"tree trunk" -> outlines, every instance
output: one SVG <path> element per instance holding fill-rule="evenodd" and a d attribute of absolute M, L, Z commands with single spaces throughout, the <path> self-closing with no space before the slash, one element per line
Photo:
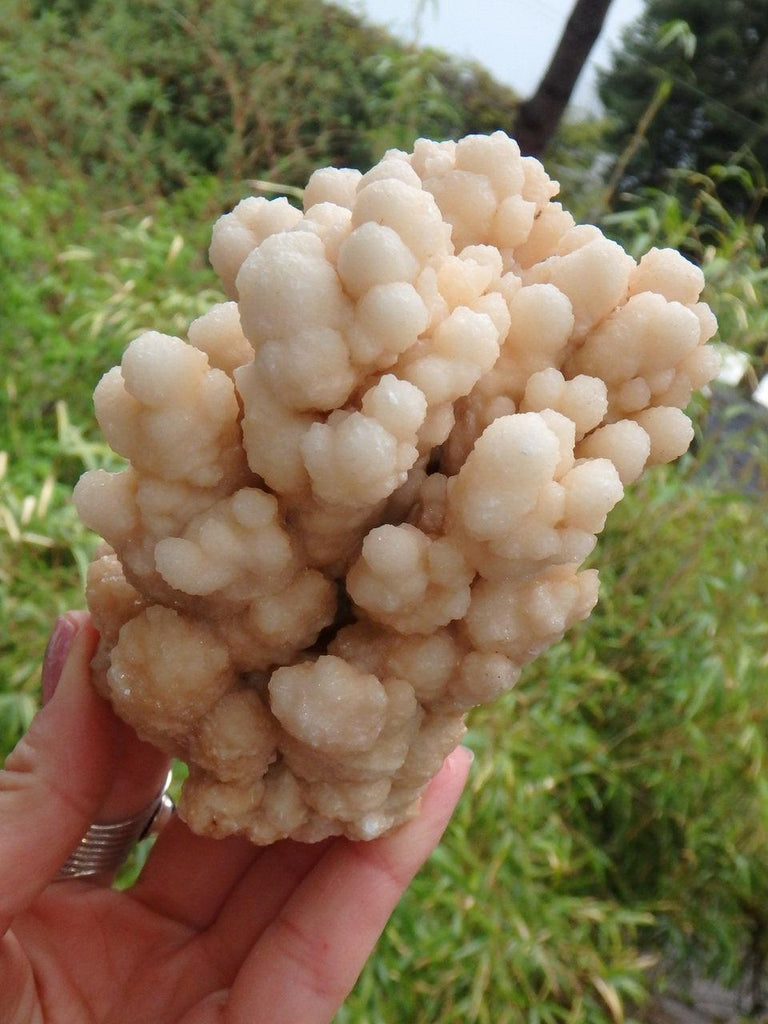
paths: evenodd
<path fill-rule="evenodd" d="M 540 156 L 555 130 L 568 103 L 578 78 L 603 25 L 611 0 L 576 0 L 552 60 L 534 95 L 520 106 L 515 128 L 517 140 L 523 153 L 527 155 Z"/>

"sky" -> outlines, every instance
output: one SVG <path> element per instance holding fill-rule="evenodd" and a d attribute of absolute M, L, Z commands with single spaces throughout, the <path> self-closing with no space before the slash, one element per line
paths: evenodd
<path fill-rule="evenodd" d="M 573 5 L 573 0 L 426 0 L 421 18 L 417 18 L 419 0 L 348 0 L 347 5 L 373 22 L 385 26 L 406 41 L 433 46 L 462 57 L 479 61 L 499 80 L 512 86 L 523 98 L 531 93 L 545 71 Z M 596 109 L 595 70 L 608 64 L 612 45 L 618 45 L 621 29 L 643 12 L 644 0 L 612 0 L 604 28 L 576 87 L 573 102 L 584 109 Z"/>

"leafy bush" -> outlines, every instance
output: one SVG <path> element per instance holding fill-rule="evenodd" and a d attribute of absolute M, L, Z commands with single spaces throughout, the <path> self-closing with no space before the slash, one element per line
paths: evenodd
<path fill-rule="evenodd" d="M 159 187 L 168 192 L 198 175 L 216 173 L 223 179 L 264 178 L 302 185 L 315 166 L 330 164 L 367 168 L 390 146 L 410 146 L 416 136 L 446 137 L 507 127 L 513 120 L 516 97 L 481 68 L 432 50 L 409 48 L 340 7 L 311 0 L 205 0 L 138 0 L 129 6 L 110 0 L 73 3 L 68 0 L 40 0 L 31 11 L 24 0 L 9 0 L 10 11 L 0 25 L 0 84 L 5 98 L 0 113 L 0 145 L 10 166 L 27 178 L 50 180 L 52 167 L 61 175 L 80 173 L 124 196 L 141 195 Z"/>
<path fill-rule="evenodd" d="M 600 75 L 600 94 L 611 122 L 605 145 L 617 155 L 621 191 L 635 192 L 643 186 L 666 187 L 671 167 L 707 174 L 716 164 L 749 162 L 756 169 L 768 162 L 768 139 L 765 128 L 768 106 L 765 39 L 768 32 L 768 3 L 764 0 L 729 0 L 718 7 L 706 0 L 648 0 L 642 15 L 625 30 L 621 47 L 613 55 L 612 66 Z M 753 205 L 733 180 L 726 180 L 721 189 L 727 208 L 765 221 L 768 208 Z"/>
<path fill-rule="evenodd" d="M 693 480 L 675 481 L 668 470 L 639 485 L 613 516 L 603 540 L 605 601 L 591 623 L 589 640 L 599 662 L 610 668 L 582 690 L 579 714 L 599 738 L 606 763 L 580 775 L 571 808 L 581 808 L 576 820 L 609 861 L 606 886 L 621 903 L 640 901 L 657 912 L 666 947 L 733 978 L 738 971 L 748 934 L 767 932 L 766 819 L 765 743 L 768 738 L 768 718 L 763 693 L 766 663 L 757 653 L 764 649 L 768 626 L 764 614 L 768 587 L 759 552 L 764 551 L 768 512 L 761 503 L 731 493 L 717 494 Z"/>

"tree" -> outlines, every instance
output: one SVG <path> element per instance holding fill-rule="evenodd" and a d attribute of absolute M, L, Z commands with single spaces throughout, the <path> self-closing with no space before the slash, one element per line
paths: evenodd
<path fill-rule="evenodd" d="M 577 0 L 572 11 L 549 66 L 534 95 L 521 105 L 515 128 L 517 139 L 523 152 L 529 155 L 540 156 L 552 136 L 565 110 L 577 81 L 591 50 L 601 31 L 611 0 Z"/>
<path fill-rule="evenodd" d="M 634 192 L 645 186 L 663 188 L 669 183 L 669 168 L 708 174 L 714 166 L 733 165 L 761 175 L 760 167 L 768 166 L 768 0 L 727 0 L 717 5 L 708 0 L 648 0 L 646 12 L 625 34 L 622 48 L 614 57 L 612 68 L 600 77 L 599 92 L 611 120 L 607 143 L 625 164 L 616 181 L 618 191 Z M 734 212 L 746 213 L 754 200 L 733 175 L 732 183 L 721 188 L 720 196 Z M 651 119 L 646 116 L 656 97 L 656 108 Z"/>

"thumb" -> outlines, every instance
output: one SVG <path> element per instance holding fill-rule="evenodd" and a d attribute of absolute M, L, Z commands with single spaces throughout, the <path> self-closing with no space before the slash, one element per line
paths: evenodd
<path fill-rule="evenodd" d="M 86 613 L 69 613 L 58 619 L 49 646 L 44 674 L 44 690 L 56 689 L 48 703 L 39 711 L 25 736 L 6 760 L 5 768 L 0 774 L 0 936 L 4 935 L 15 916 L 30 905 L 51 880 L 88 829 L 111 783 L 120 746 L 119 726 L 106 703 L 100 699 L 90 684 L 90 662 L 98 637 Z"/>

